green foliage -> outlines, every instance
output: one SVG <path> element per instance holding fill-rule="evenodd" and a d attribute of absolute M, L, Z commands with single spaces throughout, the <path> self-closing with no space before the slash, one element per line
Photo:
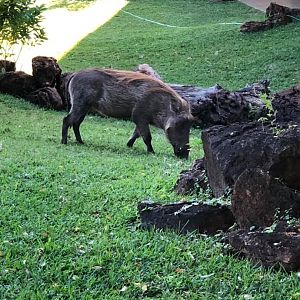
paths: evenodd
<path fill-rule="evenodd" d="M 46 39 L 45 31 L 41 26 L 42 16 L 41 14 L 44 9 L 44 6 L 34 6 L 35 0 L 0 0 L 0 55 L 5 59 L 16 54 L 16 46 L 28 45 L 33 46 L 38 44 Z"/>

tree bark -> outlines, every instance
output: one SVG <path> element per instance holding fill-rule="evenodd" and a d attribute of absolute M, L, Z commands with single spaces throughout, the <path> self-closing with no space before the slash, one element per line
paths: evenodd
<path fill-rule="evenodd" d="M 197 159 L 199 160 L 195 160 L 190 170 L 185 170 L 181 172 L 180 177 L 177 181 L 174 187 L 175 192 L 179 194 L 186 195 L 196 193 L 203 191 L 207 191 L 209 188 L 208 181 L 206 173 L 203 159 Z"/>
<path fill-rule="evenodd" d="M 300 271 L 300 226 L 289 226 L 284 230 L 272 232 L 260 231 L 251 232 L 243 230 L 236 231 L 228 235 L 229 244 L 233 247 L 234 251 L 246 258 L 265 267 L 270 267 L 278 269 L 283 267 L 287 271 Z"/>
<path fill-rule="evenodd" d="M 286 90 L 280 92 L 276 94 L 275 95 L 272 101 L 272 105 L 274 110 L 275 110 L 276 121 L 279 122 L 288 122 L 292 121 L 295 122 L 300 123 L 300 85 L 296 85 L 296 86 L 290 88 Z"/>
<path fill-rule="evenodd" d="M 222 196 L 228 188 L 233 188 L 234 184 L 239 176 L 247 169 L 259 168 L 271 174 L 275 178 L 280 178 L 289 187 L 295 189 L 300 190 L 300 162 L 300 126 L 297 124 L 279 128 L 275 126 L 257 123 L 253 123 L 234 124 L 227 126 L 214 126 L 202 132 L 202 138 L 205 155 L 205 167 L 207 174 L 209 184 L 215 196 L 218 197 Z"/>
<path fill-rule="evenodd" d="M 288 7 L 282 6 L 272 2 L 266 10 L 266 16 L 268 18 L 264 21 L 253 21 L 247 22 L 241 25 L 240 30 L 242 32 L 255 32 L 264 30 L 268 30 L 275 27 L 283 25 L 287 25 L 289 23 L 293 22 L 293 16 L 299 16 L 300 14 L 300 9 L 292 9 Z"/>
<path fill-rule="evenodd" d="M 246 228 L 248 229 L 253 226 L 258 227 L 265 227 L 270 226 L 279 219 L 283 217 L 300 217 L 300 190 L 294 189 L 294 187 L 300 187 L 300 174 L 293 174 L 293 180 L 298 180 L 298 182 L 292 182 L 290 188 L 287 182 L 278 178 L 279 174 L 272 174 L 272 167 L 269 172 L 258 169 L 246 169 L 238 178 L 234 185 L 232 199 L 232 211 L 240 228 Z M 296 168 L 292 170 L 291 166 L 284 166 L 289 174 L 289 171 L 295 172 Z M 300 167 L 300 160 L 298 160 L 299 167 Z M 291 176 L 291 174 L 286 175 Z"/>
<path fill-rule="evenodd" d="M 214 234 L 221 230 L 225 231 L 233 225 L 235 221 L 231 211 L 227 206 L 218 205 L 214 206 L 203 204 L 196 202 L 185 202 L 163 205 L 156 203 L 141 202 L 138 206 L 139 213 L 141 218 L 141 227 L 145 229 L 153 228 L 160 229 L 171 229 L 181 233 L 186 233 L 196 231 L 199 233 L 210 234 Z"/>

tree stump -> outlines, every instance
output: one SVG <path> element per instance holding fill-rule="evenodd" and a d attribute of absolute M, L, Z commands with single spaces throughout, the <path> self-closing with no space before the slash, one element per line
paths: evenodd
<path fill-rule="evenodd" d="M 300 123 L 300 85 L 298 85 L 285 90 L 280 92 L 276 94 L 275 95 L 272 101 L 272 105 L 274 109 L 276 112 L 276 121 L 281 122 L 288 122 L 293 121 L 299 123 Z"/>
<path fill-rule="evenodd" d="M 209 184 L 215 196 L 218 197 L 222 196 L 228 188 L 232 188 L 238 177 L 247 169 L 259 168 L 266 172 L 270 172 L 274 178 L 281 178 L 287 186 L 300 190 L 300 182 L 299 178 L 300 170 L 300 128 L 297 124 L 280 128 L 270 125 L 265 125 L 253 122 L 251 123 L 235 124 L 228 126 L 214 126 L 202 132 L 202 138 L 205 155 L 205 167 L 207 174 Z"/>
<path fill-rule="evenodd" d="M 261 231 L 250 232 L 243 230 L 239 230 L 229 234 L 228 239 L 229 244 L 233 247 L 234 251 L 247 258 L 265 267 L 279 268 L 282 267 L 287 271 L 300 271 L 300 226 L 289 226 L 284 230 L 271 232 Z"/>
<path fill-rule="evenodd" d="M 238 225 L 242 228 L 249 228 L 253 226 L 258 227 L 264 227 L 271 226 L 277 220 L 287 216 L 292 217 L 300 217 L 300 173 L 296 173 L 300 168 L 300 156 L 297 161 L 292 162 L 298 163 L 298 167 L 290 165 L 287 161 L 283 169 L 279 170 L 274 171 L 272 166 L 268 172 L 258 169 L 246 169 L 238 178 L 234 185 L 232 199 L 232 211 L 237 221 Z M 286 176 L 282 180 L 278 176 Z M 283 170 L 283 174 L 279 173 Z"/>
<path fill-rule="evenodd" d="M 210 234 L 214 234 L 220 231 L 225 231 L 233 225 L 235 221 L 231 211 L 227 206 L 215 205 L 215 206 L 203 204 L 195 202 L 185 202 L 163 205 L 156 203 L 142 202 L 137 205 L 141 220 L 141 227 L 145 229 L 155 228 L 156 229 L 171 229 L 181 233 L 186 233 L 196 231 L 199 233 Z"/>
<path fill-rule="evenodd" d="M 58 64 L 56 59 L 52 57 L 38 56 L 37 56 L 32 59 L 32 73 L 40 88 L 41 87 L 56 87 L 59 85 L 60 81 L 61 72 L 62 72 Z"/>

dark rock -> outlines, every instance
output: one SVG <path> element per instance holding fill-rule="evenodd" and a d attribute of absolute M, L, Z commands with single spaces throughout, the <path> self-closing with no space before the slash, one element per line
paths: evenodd
<path fill-rule="evenodd" d="M 180 177 L 177 181 L 175 185 L 174 190 L 179 194 L 186 195 L 194 193 L 197 193 L 201 191 L 205 191 L 209 188 L 206 174 L 204 166 L 204 160 L 202 159 L 197 159 L 199 160 L 195 160 L 190 170 L 185 170 L 181 172 Z"/>
<path fill-rule="evenodd" d="M 300 271 L 300 226 L 295 226 L 293 227 L 289 227 L 284 230 L 271 232 L 261 231 L 256 231 L 252 232 L 241 230 L 233 232 L 228 235 L 228 239 L 229 243 L 234 250 L 234 251 L 247 258 L 265 267 L 279 268 L 282 267 L 287 271 Z"/>
<path fill-rule="evenodd" d="M 276 220 L 287 215 L 294 217 L 300 217 L 300 156 L 296 162 L 298 167 L 285 162 L 285 165 L 275 172 L 271 166 L 269 173 L 260 169 L 247 169 L 239 176 L 234 185 L 232 199 L 232 211 L 237 221 L 238 225 L 242 228 L 249 228 L 253 226 L 260 227 L 266 227 L 272 225 Z M 284 177 L 279 180 L 278 176 Z M 299 190 L 293 189 L 298 188 Z M 283 170 L 281 175 L 281 170 Z"/>
<path fill-rule="evenodd" d="M 184 233 L 196 231 L 200 233 L 209 234 L 214 234 L 220 231 L 225 231 L 234 224 L 235 221 L 230 209 L 226 206 L 217 205 L 215 206 L 208 205 L 195 202 L 186 202 L 162 205 L 155 203 L 142 202 L 137 205 L 141 220 L 141 227 L 147 229 L 153 228 L 160 229 L 171 229 L 180 233 Z"/>

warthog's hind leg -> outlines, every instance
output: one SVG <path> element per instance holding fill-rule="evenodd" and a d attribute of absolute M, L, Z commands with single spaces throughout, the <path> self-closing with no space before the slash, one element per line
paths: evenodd
<path fill-rule="evenodd" d="M 73 127 L 73 129 L 76 139 L 78 143 L 83 144 L 82 138 L 81 137 L 79 128 L 81 124 L 85 117 L 86 113 L 85 111 L 77 111 L 76 113 L 73 111 L 72 111 L 63 119 L 62 134 L 62 138 L 61 143 L 63 144 L 67 144 L 67 140 L 68 130 L 69 127 Z"/>
<path fill-rule="evenodd" d="M 82 140 L 79 128 L 85 117 L 85 115 L 82 115 L 77 122 L 74 122 L 73 126 L 73 130 L 77 141 L 79 144 L 83 144 L 84 142 Z"/>
<path fill-rule="evenodd" d="M 135 129 L 130 139 L 128 140 L 127 145 L 127 146 L 131 148 L 135 142 L 138 137 L 139 139 L 140 135 L 138 131 L 137 127 L 135 127 Z"/>
<path fill-rule="evenodd" d="M 146 144 L 148 154 L 149 153 L 154 153 L 154 151 L 151 142 L 152 139 L 150 131 L 149 124 L 143 123 L 141 125 L 137 124 L 138 129 L 140 134 L 142 137 L 145 144 Z"/>
<path fill-rule="evenodd" d="M 67 144 L 67 138 L 68 132 L 69 126 L 70 128 L 69 121 L 70 115 L 68 115 L 63 119 L 62 132 L 62 136 L 61 143 L 63 144 Z"/>

